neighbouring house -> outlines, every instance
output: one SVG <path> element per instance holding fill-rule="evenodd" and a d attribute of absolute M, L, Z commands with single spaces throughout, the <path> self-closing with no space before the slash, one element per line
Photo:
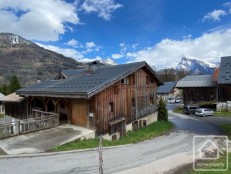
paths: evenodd
<path fill-rule="evenodd" d="M 1 93 L 0 94 L 0 114 L 4 114 L 5 112 L 5 108 L 3 102 L 2 103 L 1 99 L 5 97 L 5 95 Z"/>
<path fill-rule="evenodd" d="M 157 88 L 161 83 L 152 68 L 145 62 L 134 63 L 110 66 L 94 66 L 95 63 L 89 64 L 89 68 L 76 70 L 62 70 L 54 79 L 45 81 L 16 91 L 17 94 L 25 98 L 27 105 L 27 110 L 24 114 L 32 114 L 33 109 L 37 109 L 43 111 L 58 113 L 60 116 L 60 121 L 84 127 L 95 130 L 97 134 L 102 134 L 107 133 L 112 134 L 119 131 L 122 135 L 126 130 L 126 124 L 128 130 L 130 125 L 136 125 L 140 125 L 148 123 L 145 116 L 152 114 L 151 118 L 147 117 L 149 119 L 154 120 L 156 119 L 157 105 Z M 141 124 L 140 120 L 144 121 Z"/>
<path fill-rule="evenodd" d="M 162 98 L 165 101 L 167 101 L 168 98 L 172 96 L 175 96 L 173 97 L 177 96 L 178 93 L 175 87 L 177 82 L 164 82 L 164 84 L 158 87 L 157 94 L 158 94 L 158 98 Z"/>
<path fill-rule="evenodd" d="M 217 96 L 218 94 L 217 101 L 217 110 L 228 109 L 230 112 L 231 110 L 231 56 L 227 56 L 229 57 L 223 57 L 221 58 L 220 67 L 215 71 L 214 76 L 214 80 L 217 81 Z"/>
<path fill-rule="evenodd" d="M 216 101 L 216 83 L 217 82 L 213 81 L 213 76 L 211 75 L 193 75 L 191 76 L 187 76 L 183 78 L 177 82 L 176 87 L 182 89 L 183 93 L 183 101 L 185 105 L 189 104 L 193 104 L 198 103 L 210 101 Z"/>
<path fill-rule="evenodd" d="M 25 98 L 20 96 L 15 93 L 14 93 L 7 95 L 0 99 L 3 103 L 5 107 L 5 115 L 11 116 L 18 119 L 27 119 L 28 114 L 27 113 L 27 101 L 24 99 Z"/>

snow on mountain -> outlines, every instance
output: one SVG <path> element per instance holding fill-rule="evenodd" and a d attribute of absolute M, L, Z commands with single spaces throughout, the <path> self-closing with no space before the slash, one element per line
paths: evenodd
<path fill-rule="evenodd" d="M 118 65 L 118 63 L 109 58 L 105 59 L 98 60 L 102 63 L 103 63 L 111 65 Z"/>
<path fill-rule="evenodd" d="M 0 33 L 0 46 L 4 46 L 8 47 L 9 46 L 21 45 L 25 44 L 27 45 L 31 45 L 34 44 L 30 41 L 25 39 L 20 36 L 14 34 L 8 33 Z"/>
<path fill-rule="evenodd" d="M 214 70 L 214 69 L 218 67 L 217 65 L 200 60 L 196 59 L 193 57 L 185 55 L 184 54 L 181 60 L 178 64 L 176 68 L 177 71 L 185 71 L 191 74 L 212 74 Z"/>

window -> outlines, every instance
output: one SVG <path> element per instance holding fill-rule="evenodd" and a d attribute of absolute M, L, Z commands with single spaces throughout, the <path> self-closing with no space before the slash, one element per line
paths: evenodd
<path fill-rule="evenodd" d="M 150 81 L 149 80 L 149 76 L 146 76 L 146 84 L 148 85 Z"/>
<path fill-rule="evenodd" d="M 154 98 L 152 97 L 150 97 L 150 105 L 153 105 L 154 103 Z"/>
<path fill-rule="evenodd" d="M 109 102 L 109 112 L 114 112 L 114 103 L 113 102 Z"/>
<path fill-rule="evenodd" d="M 135 75 L 133 73 L 131 76 L 131 84 L 134 85 L 135 85 Z"/>
<path fill-rule="evenodd" d="M 121 80 L 121 84 L 129 84 L 129 79 L 130 78 L 126 77 L 125 78 Z"/>
<path fill-rule="evenodd" d="M 135 98 L 132 98 L 132 107 L 136 107 L 135 104 L 136 106 L 135 99 Z"/>

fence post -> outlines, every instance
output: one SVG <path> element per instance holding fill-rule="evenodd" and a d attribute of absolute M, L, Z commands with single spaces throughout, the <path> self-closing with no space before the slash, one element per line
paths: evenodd
<path fill-rule="evenodd" d="M 99 174 L 103 174 L 103 162 L 102 149 L 102 137 L 100 134 L 99 145 Z"/>

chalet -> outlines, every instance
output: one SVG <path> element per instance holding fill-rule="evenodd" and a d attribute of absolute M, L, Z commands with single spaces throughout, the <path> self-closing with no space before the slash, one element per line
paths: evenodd
<path fill-rule="evenodd" d="M 27 103 L 23 96 L 21 97 L 15 93 L 12 93 L 0 99 L 0 101 L 4 104 L 5 110 L 5 115 L 11 116 L 18 119 L 25 119 L 27 118 L 27 114 L 24 113 L 27 113 Z"/>
<path fill-rule="evenodd" d="M 183 78 L 179 81 L 177 82 L 176 87 L 179 88 L 183 90 L 183 101 L 185 105 L 189 104 L 193 104 L 202 102 L 211 101 L 216 101 L 216 83 L 217 82 L 213 81 L 212 75 L 193 75 L 191 76 L 187 76 Z"/>
<path fill-rule="evenodd" d="M 175 90 L 176 82 L 164 82 L 164 84 L 158 87 L 157 93 L 159 98 L 161 97 L 162 99 L 166 101 L 168 97 L 175 96 L 177 95 L 176 88 Z"/>
<path fill-rule="evenodd" d="M 112 66 L 93 66 L 94 63 L 89 65 L 89 68 L 76 70 L 63 70 L 53 79 L 42 82 L 16 91 L 17 94 L 23 97 L 28 101 L 27 110 L 25 114 L 32 115 L 33 109 L 49 112 L 59 113 L 60 117 L 60 121 L 96 130 L 96 134 L 120 132 L 122 133 L 126 130 L 126 125 L 130 125 L 138 120 L 144 120 L 145 116 L 152 114 L 155 115 L 157 108 L 157 87 L 162 84 L 152 69 L 146 62 L 139 62 Z"/>
<path fill-rule="evenodd" d="M 217 95 L 218 93 L 217 102 L 217 110 L 226 109 L 230 110 L 231 112 L 231 56 L 227 56 L 229 57 L 222 57 L 221 60 L 220 66 L 214 74 L 214 79 L 216 80 L 217 84 Z"/>

